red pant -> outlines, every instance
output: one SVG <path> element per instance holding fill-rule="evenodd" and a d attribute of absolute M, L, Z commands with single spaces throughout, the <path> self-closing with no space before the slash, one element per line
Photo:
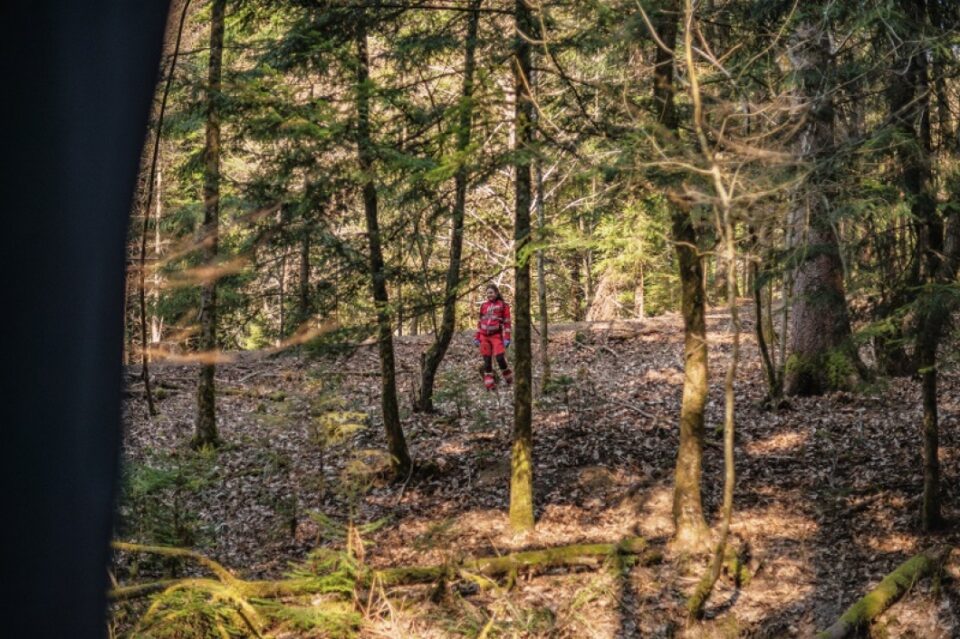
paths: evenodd
<path fill-rule="evenodd" d="M 505 353 L 502 334 L 498 333 L 490 335 L 480 334 L 480 354 L 486 357 L 500 355 Z"/>

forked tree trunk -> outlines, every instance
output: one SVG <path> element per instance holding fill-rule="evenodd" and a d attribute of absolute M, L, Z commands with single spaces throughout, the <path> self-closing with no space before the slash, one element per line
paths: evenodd
<path fill-rule="evenodd" d="M 832 389 L 852 387 L 859 382 L 863 368 L 853 343 L 844 290 L 843 269 L 837 237 L 831 222 L 829 203 L 833 201 L 834 171 L 829 157 L 834 151 L 834 111 L 831 82 L 833 77 L 829 35 L 817 9 L 821 3 L 817 2 L 806 8 L 793 38 L 790 55 L 798 85 L 798 99 L 807 110 L 798 145 L 799 155 L 810 164 L 811 172 L 798 192 L 792 219 L 792 246 L 797 264 L 794 282 L 794 298 L 788 359 L 786 363 L 784 390 L 789 395 L 817 395 Z"/>
<path fill-rule="evenodd" d="M 359 164 L 363 177 L 363 200 L 368 240 L 370 273 L 378 326 L 378 344 L 381 369 L 381 408 L 393 472 L 398 476 L 409 473 L 411 462 L 400 419 L 397 395 L 393 340 L 384 260 L 381 245 L 378 215 L 378 197 L 375 184 L 374 155 L 370 124 L 369 58 L 367 41 L 366 14 L 362 13 L 359 18 L 356 41 L 357 51 L 357 140 Z"/>
<path fill-rule="evenodd" d="M 465 47 L 464 75 L 457 133 L 457 153 L 461 156 L 455 176 L 455 199 L 452 215 L 449 262 L 446 276 L 445 293 L 441 323 L 435 341 L 421 359 L 421 375 L 419 396 L 417 400 L 417 409 L 422 412 L 433 412 L 433 393 L 436 373 L 449 346 L 456 328 L 456 311 L 457 295 L 460 285 L 464 222 L 469 173 L 465 156 L 471 141 L 475 61 L 475 55 L 481 0 L 471 0 Z"/>
<path fill-rule="evenodd" d="M 531 224 L 530 216 L 531 200 L 531 157 L 534 131 L 533 124 L 533 105 L 530 87 L 532 64 L 531 46 L 527 38 L 535 38 L 536 26 L 530 9 L 524 0 L 515 0 L 515 24 L 516 30 L 514 54 L 516 152 L 515 157 L 515 290 L 513 339 L 515 351 L 514 429 L 513 434 L 510 504 L 510 524 L 514 531 L 526 531 L 534 528 L 532 437 L 532 366 L 530 301 L 531 287 L 529 256 L 525 255 L 525 247 L 530 242 Z"/>
<path fill-rule="evenodd" d="M 213 0 L 211 19 L 209 69 L 208 76 L 206 141 L 204 155 L 204 217 L 202 233 L 203 256 L 205 264 L 212 265 L 217 258 L 218 249 L 220 182 L 220 98 L 226 0 Z M 216 420 L 215 367 L 211 360 L 201 364 L 197 394 L 197 414 L 193 447 L 217 446 L 219 442 Z M 199 348 L 204 358 L 212 358 L 217 348 L 217 314 L 216 279 L 212 278 L 201 286 Z"/>
<path fill-rule="evenodd" d="M 705 313 L 705 293 L 702 261 L 698 251 L 698 236 L 689 213 L 674 203 L 672 213 L 672 237 L 678 259 L 681 288 L 681 304 L 684 323 L 684 378 L 680 418 L 680 436 L 676 463 L 672 514 L 675 527 L 675 541 L 680 548 L 704 549 L 709 541 L 709 531 L 703 513 L 701 495 L 702 457 L 704 434 L 704 415 L 708 386 L 708 370 Z M 680 8 L 678 0 L 664 0 L 653 24 L 660 38 L 669 48 L 658 47 L 655 61 L 653 94 L 657 120 L 667 135 L 675 135 L 679 127 L 674 102 L 674 51 L 677 39 Z"/>

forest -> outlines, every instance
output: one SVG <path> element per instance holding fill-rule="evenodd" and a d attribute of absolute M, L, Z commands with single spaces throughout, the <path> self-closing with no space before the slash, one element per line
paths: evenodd
<path fill-rule="evenodd" d="M 107 632 L 111 638 L 636 637 L 960 637 L 960 285 L 960 2 L 941 0 L 172 0 L 126 236 L 121 483 L 113 529 Z"/>

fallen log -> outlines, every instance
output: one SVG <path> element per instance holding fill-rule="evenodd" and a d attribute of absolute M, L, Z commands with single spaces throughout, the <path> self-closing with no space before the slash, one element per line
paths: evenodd
<path fill-rule="evenodd" d="M 843 639 L 871 623 L 874 619 L 899 600 L 910 588 L 922 578 L 937 573 L 950 551 L 948 546 L 930 549 L 914 556 L 903 563 L 885 577 L 877 587 L 847 609 L 843 615 L 831 626 L 817 635 L 817 639 Z"/>
<path fill-rule="evenodd" d="M 641 563 L 650 564 L 659 560 L 660 554 L 649 549 L 646 540 L 640 537 L 629 537 L 618 543 L 577 544 L 524 551 L 504 555 L 464 559 L 436 565 L 364 570 L 357 575 L 357 584 L 362 587 L 378 584 L 389 586 L 425 584 L 456 578 L 475 580 L 477 575 L 492 577 L 514 574 L 522 568 L 544 568 L 587 565 L 596 566 L 608 558 L 621 560 L 629 556 L 640 557 Z M 293 577 L 285 579 L 248 581 L 237 577 L 219 563 L 191 550 L 173 547 L 141 545 L 114 541 L 114 548 L 126 551 L 178 557 L 195 561 L 209 570 L 222 582 L 244 597 L 268 598 L 314 594 L 323 582 L 309 577 Z M 134 599 L 167 590 L 181 581 L 191 581 L 192 577 L 182 580 L 165 580 L 117 587 L 109 591 L 108 597 L 114 601 Z"/>

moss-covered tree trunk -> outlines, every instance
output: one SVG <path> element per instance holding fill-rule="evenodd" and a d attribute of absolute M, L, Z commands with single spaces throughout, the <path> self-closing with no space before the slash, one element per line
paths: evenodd
<path fill-rule="evenodd" d="M 515 350 L 514 361 L 515 372 L 514 417 L 510 503 L 510 524 L 514 531 L 531 530 L 534 526 L 533 492 L 532 379 L 531 317 L 531 284 L 529 256 L 524 253 L 530 240 L 531 224 L 530 210 L 532 198 L 531 160 L 534 130 L 533 123 L 533 105 L 530 87 L 532 56 L 529 38 L 535 37 L 536 25 L 530 9 L 524 0 L 515 0 L 515 23 L 517 32 L 514 45 L 515 111 L 516 144 L 515 155 L 515 292 L 513 341 Z"/>
<path fill-rule="evenodd" d="M 475 56 L 481 0 L 471 0 L 464 51 L 464 72 L 457 133 L 458 167 L 454 177 L 455 185 L 455 200 L 452 213 L 449 261 L 446 277 L 444 304 L 440 327 L 433 344 L 422 357 L 420 390 L 416 408 L 423 412 L 433 412 L 433 392 L 436 373 L 448 348 L 455 331 L 457 294 L 460 286 L 464 224 L 469 173 L 466 157 L 471 142 L 475 64 Z"/>
<path fill-rule="evenodd" d="M 370 96 L 369 59 L 365 11 L 360 11 L 358 19 L 356 42 L 357 50 L 356 80 L 357 122 L 356 131 L 359 163 L 363 182 L 363 200 L 369 251 L 369 266 L 378 327 L 378 346 L 381 369 L 381 406 L 389 453 L 394 473 L 399 476 L 409 472 L 411 462 L 400 420 L 397 396 L 394 351 L 389 303 L 386 282 L 386 271 L 382 251 L 378 215 L 378 197 L 375 183 L 374 152 L 370 122 Z"/>
<path fill-rule="evenodd" d="M 678 260 L 681 289 L 681 304 L 684 323 L 684 374 L 680 418 L 680 436 L 675 470 L 672 518 L 675 526 L 675 542 L 682 548 L 705 548 L 709 540 L 709 532 L 703 513 L 701 496 L 702 454 L 704 435 L 704 415 L 708 386 L 708 370 L 705 313 L 705 293 L 702 261 L 698 249 L 698 235 L 688 210 L 674 202 L 672 213 L 672 236 Z M 678 0 L 663 0 L 654 19 L 653 25 L 660 39 L 668 48 L 658 47 L 655 60 L 653 94 L 657 120 L 663 131 L 675 143 L 679 125 L 674 100 L 674 81 L 675 49 L 681 12 Z"/>
<path fill-rule="evenodd" d="M 798 138 L 798 154 L 809 166 L 810 171 L 797 193 L 791 220 L 791 247 L 796 265 L 794 276 L 794 298 L 784 390 L 789 395 L 817 395 L 832 389 L 850 387 L 859 383 L 862 366 L 853 343 L 844 289 L 843 270 L 838 241 L 831 219 L 835 173 L 833 166 L 835 117 L 833 98 L 834 68 L 827 28 L 820 20 L 823 8 L 820 1 L 805 5 L 789 50 L 797 85 L 796 96 L 799 107 L 805 110 L 803 125 Z"/>
<path fill-rule="evenodd" d="M 211 9 L 210 51 L 208 73 L 206 135 L 204 154 L 204 215 L 202 233 L 203 259 L 210 266 L 217 259 L 219 227 L 221 120 L 220 113 L 220 100 L 226 0 L 214 0 Z M 219 437 L 216 422 L 215 365 L 209 360 L 201 365 L 197 393 L 197 413 L 193 443 L 195 447 L 218 445 Z M 199 348 L 204 356 L 211 359 L 217 348 L 217 301 L 216 280 L 212 278 L 201 286 Z"/>

